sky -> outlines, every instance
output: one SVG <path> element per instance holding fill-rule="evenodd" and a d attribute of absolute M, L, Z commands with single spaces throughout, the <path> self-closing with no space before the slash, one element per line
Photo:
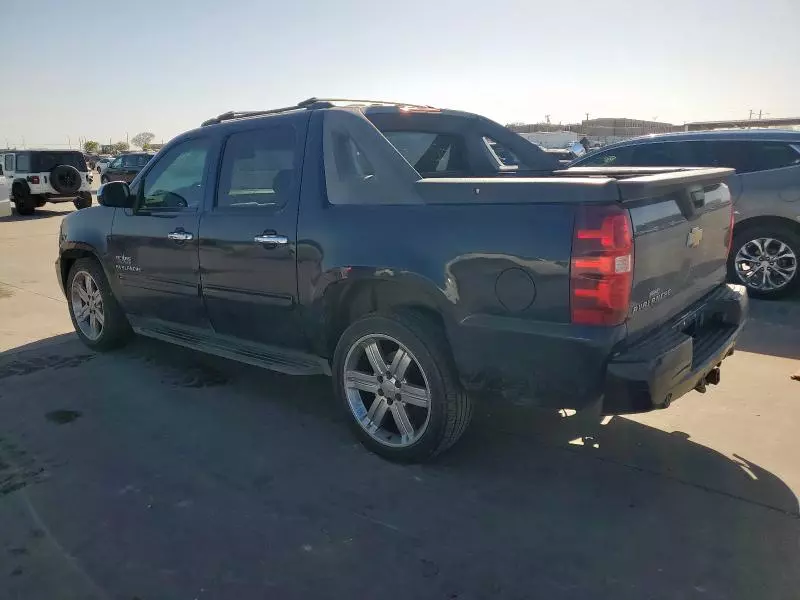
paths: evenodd
<path fill-rule="evenodd" d="M 419 103 L 480 113 L 499 122 L 569 122 L 598 117 L 628 117 L 674 122 L 748 117 L 752 109 L 773 117 L 800 117 L 800 0 L 566 0 L 544 3 L 537 0 L 377 1 L 147 0 L 119 3 L 90 0 L 0 0 L 0 23 L 7 60 L 0 83 L 0 147 L 77 147 L 78 139 L 121 140 L 147 130 L 164 142 L 210 117 L 229 110 L 257 110 L 291 105 L 310 96 L 364 98 Z"/>

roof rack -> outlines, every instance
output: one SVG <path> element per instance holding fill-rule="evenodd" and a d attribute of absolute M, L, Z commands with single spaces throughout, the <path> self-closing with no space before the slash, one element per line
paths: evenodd
<path fill-rule="evenodd" d="M 350 99 L 336 98 L 323 98 L 311 97 L 292 106 L 274 109 L 258 111 L 246 111 L 240 112 L 230 111 L 219 115 L 203 122 L 201 126 L 206 126 L 220 123 L 224 121 L 275 114 L 296 110 L 304 109 L 309 110 L 326 108 L 330 108 L 336 105 L 336 103 L 349 104 L 361 104 L 405 106 L 414 108 L 429 109 L 434 108 L 427 105 L 419 105 L 401 102 L 373 100 Z"/>

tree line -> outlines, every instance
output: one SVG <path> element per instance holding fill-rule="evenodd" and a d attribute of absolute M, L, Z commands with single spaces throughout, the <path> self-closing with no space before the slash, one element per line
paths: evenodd
<path fill-rule="evenodd" d="M 140 132 L 131 139 L 131 143 L 135 146 L 140 148 L 145 151 L 149 149 L 152 142 L 155 136 L 152 132 Z M 88 154 L 95 154 L 100 151 L 101 145 L 98 141 L 92 140 L 87 140 L 83 145 L 83 150 Z M 111 144 L 112 154 L 117 154 L 128 151 L 131 145 L 123 141 L 119 141 Z"/>

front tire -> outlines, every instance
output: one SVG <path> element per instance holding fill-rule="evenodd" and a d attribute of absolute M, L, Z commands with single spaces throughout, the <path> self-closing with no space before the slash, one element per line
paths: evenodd
<path fill-rule="evenodd" d="M 333 361 L 333 380 L 335 392 L 342 403 L 353 431 L 364 446 L 387 459 L 404 462 L 415 462 L 429 459 L 451 447 L 466 430 L 472 416 L 472 402 L 460 384 L 448 343 L 441 325 L 433 318 L 413 310 L 404 310 L 386 314 L 371 314 L 356 321 L 347 328 L 338 342 Z"/>
<path fill-rule="evenodd" d="M 131 333 L 130 326 L 124 313 L 113 295 L 104 273 L 98 262 L 91 258 L 83 258 L 76 261 L 71 268 L 67 280 L 66 290 L 70 316 L 77 334 L 84 344 L 95 350 L 103 351 L 119 347 L 129 340 Z"/>
<path fill-rule="evenodd" d="M 82 192 L 79 197 L 74 200 L 74 205 L 76 209 L 81 209 L 88 208 L 92 206 L 92 196 L 90 192 Z"/>
<path fill-rule="evenodd" d="M 793 292 L 800 286 L 800 235 L 791 228 L 779 225 L 753 225 L 734 230 L 734 238 L 728 261 L 728 274 L 731 281 L 745 285 L 750 296 L 765 299 L 777 299 Z"/>

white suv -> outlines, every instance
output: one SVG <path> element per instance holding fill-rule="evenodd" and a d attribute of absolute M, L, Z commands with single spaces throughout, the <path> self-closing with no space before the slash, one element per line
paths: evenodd
<path fill-rule="evenodd" d="M 82 153 L 74 150 L 21 150 L 2 154 L 3 175 L 11 189 L 11 199 L 20 215 L 32 215 L 34 210 L 48 202 L 73 202 L 77 209 L 89 207 L 92 203 L 91 185 L 92 179 Z"/>

